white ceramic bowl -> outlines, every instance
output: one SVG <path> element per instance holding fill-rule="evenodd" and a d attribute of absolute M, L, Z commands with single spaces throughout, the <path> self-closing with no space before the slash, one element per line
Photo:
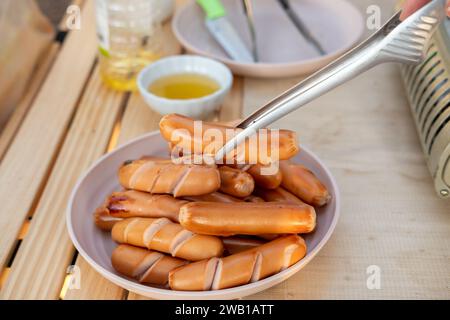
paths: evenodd
<path fill-rule="evenodd" d="M 322 180 L 329 190 L 332 196 L 331 202 L 324 207 L 317 210 L 317 226 L 314 232 L 304 237 L 308 247 L 307 255 L 299 262 L 287 269 L 277 274 L 257 282 L 229 289 L 201 292 L 175 291 L 147 286 L 139 283 L 116 272 L 112 266 L 110 258 L 115 245 L 109 233 L 100 231 L 93 223 L 93 211 L 102 204 L 106 196 L 113 192 L 121 189 L 117 177 L 117 170 L 124 161 L 131 159 L 136 159 L 144 155 L 162 156 L 167 155 L 167 144 L 156 131 L 140 137 L 124 145 L 99 159 L 76 184 L 70 198 L 66 215 L 67 227 L 71 238 L 78 251 L 89 264 L 102 275 L 114 283 L 128 290 L 151 298 L 162 299 L 235 299 L 256 293 L 271 287 L 287 279 L 305 266 L 319 251 L 329 239 L 338 221 L 340 202 L 340 197 L 336 183 L 328 169 L 324 165 L 315 155 L 303 147 L 301 151 L 292 161 L 304 164 L 309 168 Z"/>
<path fill-rule="evenodd" d="M 186 55 L 180 55 L 162 59 L 148 66 L 141 71 L 138 77 L 137 82 L 140 93 L 150 107 L 162 115 L 176 113 L 198 119 L 204 119 L 210 115 L 221 106 L 232 85 L 233 79 L 231 71 L 223 64 L 212 59 L 198 56 Z M 219 84 L 220 89 L 212 94 L 201 98 L 180 100 L 174 99 L 169 99 L 157 96 L 148 91 L 149 85 L 154 81 L 162 77 L 181 73 L 195 73 L 207 76 L 215 80 Z"/>

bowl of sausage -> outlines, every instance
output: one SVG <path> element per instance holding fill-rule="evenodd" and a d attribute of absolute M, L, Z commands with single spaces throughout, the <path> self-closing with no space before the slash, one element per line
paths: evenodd
<path fill-rule="evenodd" d="M 87 262 L 104 277 L 127 290 L 155 299 L 236 299 L 265 290 L 286 280 L 305 266 L 328 241 L 336 225 L 339 214 L 339 193 L 335 180 L 320 159 L 307 149 L 298 145 L 295 132 L 279 129 L 277 148 L 268 148 L 275 157 L 257 157 L 254 163 L 237 151 L 230 158 L 241 161 L 227 161 L 224 165 L 208 158 L 208 141 L 203 134 L 195 134 L 195 120 L 172 113 L 162 118 L 159 131 L 146 134 L 103 156 L 80 178 L 73 191 L 67 209 L 67 227 L 75 247 Z M 223 124 L 202 122 L 202 129 L 221 133 L 240 130 Z M 252 145 L 246 141 L 244 151 L 255 154 L 262 144 L 258 143 Z M 255 133 L 261 143 L 271 130 Z M 202 155 L 200 161 L 191 160 L 198 154 Z"/>

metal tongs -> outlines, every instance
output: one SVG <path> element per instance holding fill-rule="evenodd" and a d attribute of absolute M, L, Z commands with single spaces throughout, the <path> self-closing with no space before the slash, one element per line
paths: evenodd
<path fill-rule="evenodd" d="M 393 16 L 383 27 L 361 44 L 333 62 L 268 103 L 241 122 L 236 128 L 244 129 L 231 139 L 216 153 L 215 157 L 218 162 L 244 141 L 248 137 L 256 133 L 258 129 L 264 128 L 291 112 L 303 106 L 309 102 L 364 72 L 379 64 L 387 62 L 398 62 L 408 64 L 419 64 L 425 57 L 428 42 L 441 21 L 445 18 L 445 5 L 447 0 L 433 0 L 402 22 L 400 20 L 400 12 Z"/>

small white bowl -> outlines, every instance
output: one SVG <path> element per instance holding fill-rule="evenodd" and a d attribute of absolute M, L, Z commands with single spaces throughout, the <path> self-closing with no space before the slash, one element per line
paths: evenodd
<path fill-rule="evenodd" d="M 137 79 L 138 88 L 142 96 L 149 106 L 162 115 L 176 113 L 198 119 L 203 119 L 209 116 L 221 106 L 232 85 L 233 79 L 232 73 L 224 64 L 208 58 L 190 55 L 183 55 L 181 56 L 174 56 L 162 59 L 148 66 L 141 71 Z M 182 73 L 194 73 L 204 75 L 209 77 L 216 81 L 219 85 L 220 89 L 212 94 L 204 97 L 192 99 L 169 99 L 157 96 L 149 92 L 148 88 L 153 81 L 165 76 Z"/>

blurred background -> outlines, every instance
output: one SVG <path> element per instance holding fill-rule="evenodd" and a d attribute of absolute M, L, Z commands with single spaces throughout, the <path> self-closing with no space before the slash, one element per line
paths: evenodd
<path fill-rule="evenodd" d="M 64 15 L 67 8 L 71 3 L 73 1 L 69 0 L 57 0 L 59 1 L 51 0 L 37 0 L 37 3 L 40 8 L 45 15 L 46 15 L 53 25 L 57 26 L 63 16 Z"/>
<path fill-rule="evenodd" d="M 63 22 L 68 6 L 78 2 L 69 0 L 27 0 L 19 1 L 5 0 L 0 2 L 0 26 L 2 31 L 0 35 L 0 73 L 0 134 L 3 129 L 9 117 L 26 89 L 31 72 L 38 62 L 45 51 L 54 39 L 62 41 L 67 29 Z M 394 5 L 398 1 L 392 0 L 379 0 L 370 2 L 381 8 L 382 20 L 385 21 L 389 16 Z M 362 1 L 352 0 L 351 2 L 365 15 L 368 5 L 368 1 Z M 365 30 L 367 35 L 372 30 Z"/>

